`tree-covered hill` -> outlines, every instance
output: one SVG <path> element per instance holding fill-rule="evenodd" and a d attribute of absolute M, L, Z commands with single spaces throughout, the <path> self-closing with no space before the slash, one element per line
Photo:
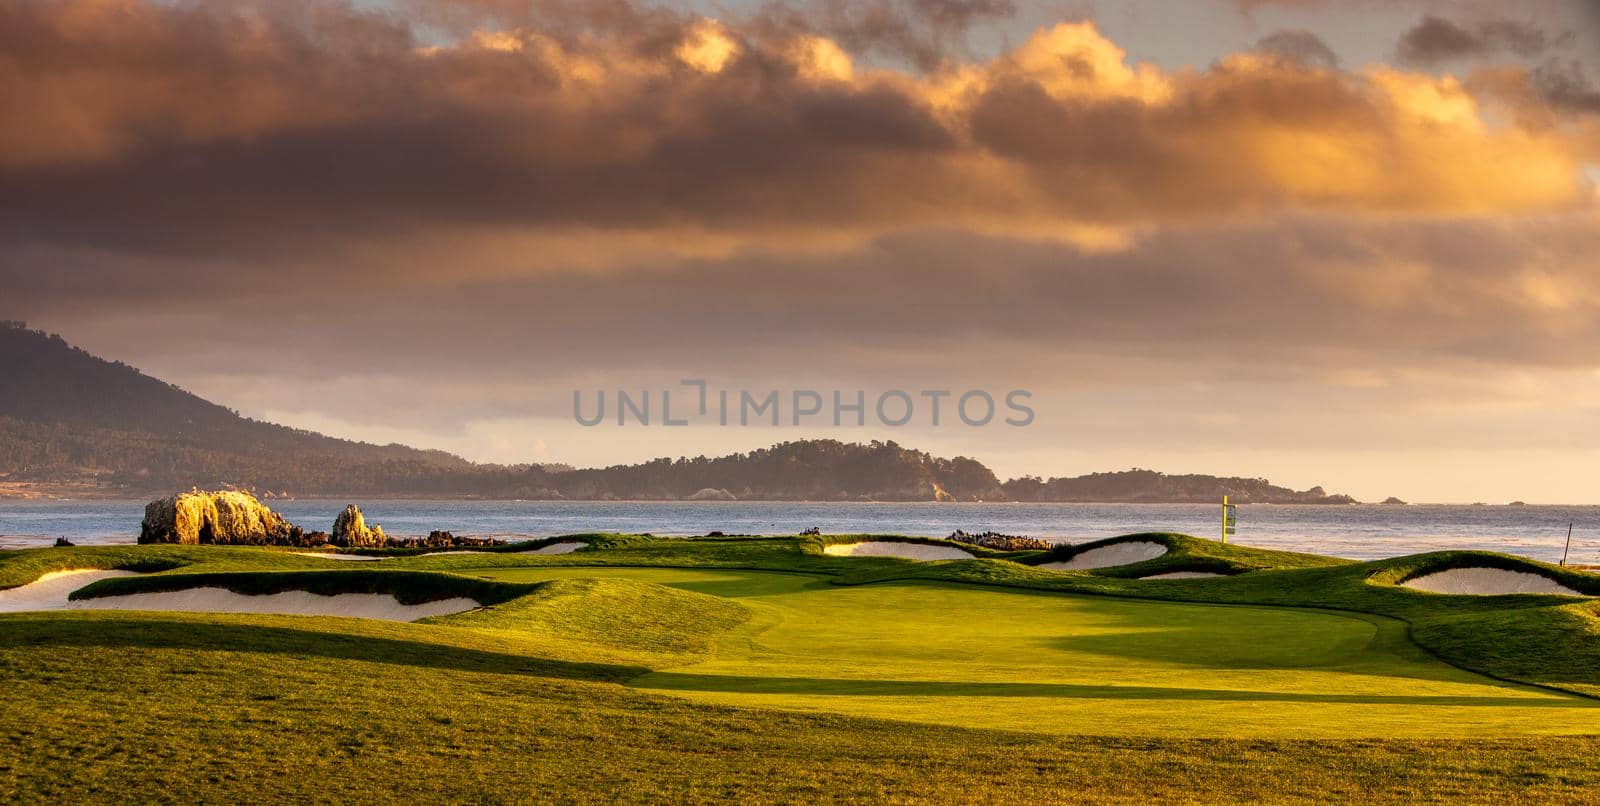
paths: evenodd
<path fill-rule="evenodd" d="M 670 500 L 731 497 L 743 500 L 1018 501 L 1213 501 L 1225 493 L 1242 502 L 1340 503 L 1350 499 L 1324 495 L 1319 487 L 1301 493 L 1257 479 L 1165 475 L 1143 470 L 1044 480 L 1030 476 L 1002 483 L 988 467 L 972 457 L 941 458 L 888 441 L 799 440 L 721 457 L 666 458 L 596 469 L 572 469 L 564 465 L 480 465 L 445 452 L 351 441 L 250 419 L 120 363 L 98 358 L 54 336 L 10 322 L 0 326 L 0 484 L 74 485 L 108 495 L 144 495 L 197 487 L 235 487 L 296 496 L 443 497 Z"/>

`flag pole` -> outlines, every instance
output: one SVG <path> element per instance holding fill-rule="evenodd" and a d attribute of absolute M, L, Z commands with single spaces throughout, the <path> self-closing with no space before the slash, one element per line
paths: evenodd
<path fill-rule="evenodd" d="M 1228 528 L 1227 527 L 1229 503 L 1229 497 L 1224 494 L 1222 505 L 1222 517 L 1221 542 L 1225 544 L 1227 541 Z"/>
<path fill-rule="evenodd" d="M 1569 528 L 1562 559 L 1560 565 L 1564 567 L 1567 560 L 1570 549 L 1570 544 L 1572 535 L 1573 525 L 1570 521 L 1569 524 Z"/>

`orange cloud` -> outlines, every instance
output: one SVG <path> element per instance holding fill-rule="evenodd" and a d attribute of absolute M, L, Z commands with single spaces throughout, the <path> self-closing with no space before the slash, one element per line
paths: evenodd
<path fill-rule="evenodd" d="M 1596 160 L 1594 122 L 1553 107 L 1509 116 L 1496 111 L 1515 75 L 1490 86 L 1379 66 L 1348 72 L 1261 53 L 1237 53 L 1204 70 L 1166 70 L 1133 60 L 1089 22 L 1040 29 L 1009 53 L 918 71 L 861 68 L 839 42 L 821 36 L 664 13 L 582 32 L 481 28 L 451 44 L 422 46 L 404 19 L 314 0 L 265 4 L 172 5 L 136 0 L 0 1 L 0 181 L 28 204 L 3 207 L 42 233 L 71 218 L 77 240 L 112 242 L 183 220 L 183 237 L 227 243 L 261 216 L 279 223 L 276 238 L 335 238 L 393 227 L 656 234 L 666 243 L 849 244 L 900 231 L 951 229 L 1123 248 L 1148 227 L 1234 219 L 1291 210 L 1492 216 L 1592 206 L 1584 164 Z M 83 208 L 85 197 L 101 198 L 106 220 Z"/>

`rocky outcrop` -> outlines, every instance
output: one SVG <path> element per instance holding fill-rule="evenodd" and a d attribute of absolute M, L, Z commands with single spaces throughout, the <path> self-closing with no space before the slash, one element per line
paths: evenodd
<path fill-rule="evenodd" d="M 190 545 L 305 545 L 303 532 L 248 493 L 240 491 L 192 491 L 149 502 L 142 522 L 139 543 L 172 543 Z"/>
<path fill-rule="evenodd" d="M 483 548 L 506 545 L 505 541 L 497 539 L 453 535 L 450 531 L 432 530 L 427 537 L 403 538 L 387 538 L 387 548 Z"/>
<path fill-rule="evenodd" d="M 992 531 L 976 534 L 967 533 L 961 530 L 957 530 L 950 535 L 949 540 L 966 543 L 1002 551 L 1047 550 L 1052 548 L 1053 544 L 1037 538 L 1001 534 Z"/>
<path fill-rule="evenodd" d="M 341 547 L 369 547 L 374 548 L 387 546 L 388 541 L 380 525 L 376 524 L 369 528 L 366 524 L 362 513 L 356 505 L 350 504 L 336 517 L 329 539 L 332 544 Z"/>
<path fill-rule="evenodd" d="M 690 501 L 705 501 L 709 500 L 722 501 L 732 501 L 737 500 L 736 496 L 727 490 L 720 488 L 714 488 L 706 487 L 687 497 Z"/>

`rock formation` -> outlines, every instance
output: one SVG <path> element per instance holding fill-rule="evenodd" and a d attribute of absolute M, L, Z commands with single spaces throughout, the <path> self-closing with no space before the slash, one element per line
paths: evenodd
<path fill-rule="evenodd" d="M 350 504 L 337 516 L 330 533 L 330 543 L 340 547 L 385 547 L 388 541 L 380 525 L 375 524 L 370 528 L 366 525 L 363 514 L 356 505 Z"/>
<path fill-rule="evenodd" d="M 1053 548 L 1053 544 L 1037 538 L 1009 535 L 988 531 L 977 534 L 966 533 L 962 530 L 956 530 L 947 538 L 953 541 L 971 544 L 1002 551 L 1047 550 Z"/>
<path fill-rule="evenodd" d="M 303 545 L 304 533 L 248 493 L 240 491 L 207 491 L 194 490 L 150 502 L 147 506 L 138 543 L 156 543 L 242 545 Z"/>

